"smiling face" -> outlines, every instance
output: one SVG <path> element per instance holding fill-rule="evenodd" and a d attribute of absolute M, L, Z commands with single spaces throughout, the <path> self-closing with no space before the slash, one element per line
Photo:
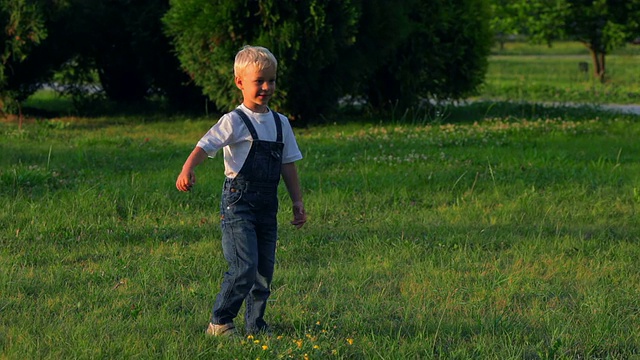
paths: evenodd
<path fill-rule="evenodd" d="M 246 107 L 255 112 L 263 113 L 268 111 L 268 103 L 274 93 L 276 86 L 276 68 L 271 66 L 261 69 L 254 65 L 248 65 L 240 75 L 235 77 L 236 86 L 242 91 L 243 97 L 243 103 Z"/>

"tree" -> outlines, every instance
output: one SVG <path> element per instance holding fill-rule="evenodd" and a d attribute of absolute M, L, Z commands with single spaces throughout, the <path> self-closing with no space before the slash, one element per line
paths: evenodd
<path fill-rule="evenodd" d="M 52 21 L 46 24 L 51 40 L 39 46 L 48 52 L 34 55 L 41 62 L 53 57 L 62 59 L 57 61 L 58 79 L 64 84 L 64 92 L 73 96 L 74 100 L 83 100 L 88 96 L 87 85 L 99 85 L 108 99 L 118 102 L 140 102 L 154 95 L 160 95 L 168 99 L 172 105 L 188 106 L 203 100 L 201 92 L 192 85 L 188 84 L 189 78 L 181 69 L 169 40 L 163 30 L 162 17 L 169 7 L 169 0 L 56 0 L 67 4 Z M 40 0 L 48 2 L 53 0 Z"/>
<path fill-rule="evenodd" d="M 606 71 L 606 54 L 636 37 L 640 30 L 639 22 L 640 18 L 640 0 L 516 0 L 512 7 L 518 10 L 516 17 L 519 30 L 530 36 L 532 41 L 550 43 L 555 40 L 563 38 L 574 40 L 583 43 L 589 51 L 592 58 L 595 76 L 604 82 Z M 500 0 L 492 0 L 494 4 L 498 4 Z"/>
<path fill-rule="evenodd" d="M 310 119 L 335 106 L 339 97 L 343 94 L 343 87 L 354 77 L 346 71 L 335 71 L 341 55 L 353 45 L 359 13 L 358 0 L 270 0 L 248 1 L 226 0 L 172 0 L 170 9 L 164 17 L 167 33 L 172 37 L 175 48 L 183 68 L 210 99 L 221 109 L 230 110 L 239 103 L 240 95 L 233 82 L 233 61 L 235 54 L 245 44 L 265 46 L 270 49 L 279 60 L 277 97 L 272 100 L 272 106 L 283 110 L 296 119 Z"/>
<path fill-rule="evenodd" d="M 109 1 L 95 0 L 69 0 L 72 4 L 67 15 L 66 33 L 68 38 L 68 57 L 75 59 L 73 69 L 79 72 L 96 71 L 101 85 L 108 98 L 118 102 L 136 102 L 146 98 L 154 85 L 154 74 L 174 58 L 168 45 L 169 41 L 162 32 L 161 17 L 168 8 L 168 0 L 113 0 Z M 178 64 L 174 61 L 174 72 L 178 72 Z"/>
<path fill-rule="evenodd" d="M 247 1 L 225 0 L 172 0 L 170 9 L 164 19 L 183 67 L 208 96 L 222 109 L 228 110 L 237 105 L 240 95 L 233 83 L 232 61 L 237 50 L 245 44 L 262 45 L 271 49 L 279 60 L 278 97 L 271 101 L 296 119 L 315 120 L 337 107 L 338 100 L 348 95 L 365 98 L 371 106 L 379 108 L 390 104 L 401 108 L 411 106 L 426 98 L 458 98 L 472 91 L 483 79 L 491 41 L 488 25 L 488 6 L 486 0 L 395 0 L 265 0 Z"/>
<path fill-rule="evenodd" d="M 491 13 L 489 23 L 490 28 L 496 39 L 500 45 L 500 49 L 502 50 L 509 35 L 518 35 L 518 30 L 517 7 L 513 0 L 491 0 L 490 5 Z"/>
<path fill-rule="evenodd" d="M 1 0 L 0 5 L 0 25 L 2 29 L 0 37 L 4 46 L 0 51 L 0 110 L 5 111 L 9 110 L 12 104 L 18 104 L 32 92 L 32 83 L 25 81 L 17 81 L 21 76 L 26 75 L 20 68 L 31 53 L 47 36 L 45 21 L 42 4 L 35 2 L 29 2 L 25 0 Z"/>
<path fill-rule="evenodd" d="M 484 0 L 420 1 L 406 1 L 408 12 L 407 19 L 411 27 L 409 34 L 402 38 L 384 64 L 376 70 L 369 87 L 369 101 L 380 106 L 387 104 L 402 108 L 413 106 L 426 99 L 459 99 L 471 93 L 482 83 L 486 71 L 492 38 L 488 23 L 489 13 L 488 3 Z"/>

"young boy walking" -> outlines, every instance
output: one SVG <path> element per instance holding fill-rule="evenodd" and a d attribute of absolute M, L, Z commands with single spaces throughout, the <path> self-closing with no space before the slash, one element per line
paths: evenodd
<path fill-rule="evenodd" d="M 189 191 L 196 182 L 194 169 L 208 157 L 213 157 L 218 150 L 223 149 L 226 178 L 224 182 L 220 208 L 223 252 L 228 265 L 220 290 L 215 299 L 207 334 L 215 336 L 238 334 L 233 322 L 244 300 L 246 309 L 245 316 L 245 326 L 247 334 L 269 331 L 264 315 L 274 270 L 277 235 L 278 185 L 281 176 L 284 181 L 293 204 L 293 225 L 299 228 L 307 221 L 295 161 L 301 160 L 302 156 L 287 118 L 267 107 L 276 87 L 277 60 L 267 48 L 246 45 L 236 55 L 234 65 L 235 84 L 242 92 L 244 102 L 233 111 L 222 116 L 216 124 L 202 137 L 186 161 L 176 182 L 177 190 Z"/>

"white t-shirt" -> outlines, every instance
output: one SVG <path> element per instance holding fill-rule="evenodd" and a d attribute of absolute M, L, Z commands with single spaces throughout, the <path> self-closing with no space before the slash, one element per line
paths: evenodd
<path fill-rule="evenodd" d="M 216 124 L 198 141 L 197 146 L 203 149 L 210 157 L 214 157 L 218 150 L 223 149 L 225 171 L 225 175 L 230 178 L 234 178 L 241 169 L 248 155 L 253 140 L 249 131 L 240 116 L 232 111 L 222 116 Z M 259 140 L 276 141 L 277 131 L 272 112 L 262 113 L 255 113 L 242 104 L 237 107 L 248 116 L 256 130 Z M 285 116 L 277 114 L 282 124 L 282 133 L 284 145 L 282 159 L 283 164 L 290 163 L 302 159 L 302 155 L 299 149 L 290 124 Z"/>

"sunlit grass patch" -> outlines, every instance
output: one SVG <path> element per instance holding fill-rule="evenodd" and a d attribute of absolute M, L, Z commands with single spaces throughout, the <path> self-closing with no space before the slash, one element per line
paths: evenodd
<path fill-rule="evenodd" d="M 485 81 L 480 92 L 480 97 L 516 101 L 530 101 L 560 103 L 627 104 L 636 104 L 640 98 L 640 91 L 635 80 L 638 70 L 637 59 L 640 54 L 640 48 L 632 46 L 606 55 L 606 81 L 603 83 L 593 75 L 593 66 L 590 55 L 583 45 L 576 43 L 560 43 L 550 48 L 526 44 L 512 43 L 504 51 L 495 51 L 489 60 L 489 66 Z M 582 70 L 586 65 L 587 71 Z"/>
<path fill-rule="evenodd" d="M 9 124 L 0 125 L 0 180 L 0 312 L 0 352 L 8 358 L 155 358 L 344 359 L 363 358 L 630 358 L 638 353 L 638 292 L 640 277 L 636 264 L 640 224 L 636 214 L 640 203 L 638 123 L 635 117 L 600 113 L 593 109 L 548 108 L 531 104 L 477 103 L 450 112 L 457 120 L 414 124 L 370 122 L 328 125 L 295 130 L 305 157 L 299 164 L 309 221 L 301 231 L 289 227 L 290 209 L 285 189 L 281 189 L 280 235 L 275 276 L 266 317 L 274 333 L 234 340 L 205 337 L 204 332 L 225 265 L 220 243 L 218 205 L 222 171 L 221 158 L 210 160 L 198 169 L 198 184 L 188 195 L 175 191 L 175 176 L 198 137 L 211 125 L 211 118 L 171 122 L 107 119 L 94 127 L 68 119 L 61 124 L 28 123 L 20 133 Z M 241 312 L 236 324 L 241 331 L 244 325 Z"/>

